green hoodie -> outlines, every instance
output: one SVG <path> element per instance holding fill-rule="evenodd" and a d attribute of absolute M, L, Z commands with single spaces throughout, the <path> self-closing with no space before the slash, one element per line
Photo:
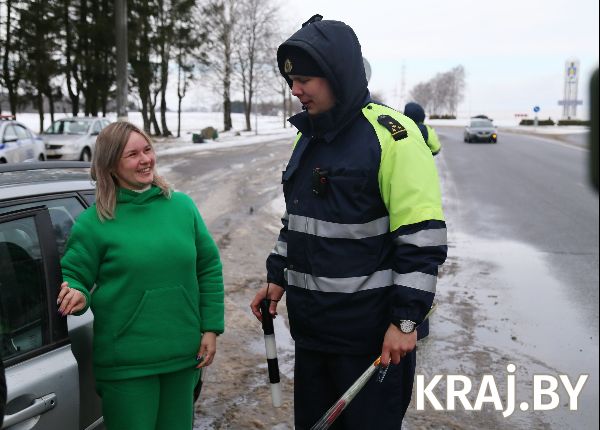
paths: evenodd
<path fill-rule="evenodd" d="M 72 230 L 65 254 L 61 261 L 63 278 L 70 286 L 83 292 L 94 315 L 94 365 L 96 378 L 106 380 L 130 378 L 175 371 L 195 366 L 202 332 L 222 333 L 224 329 L 224 293 L 221 264 L 218 251 L 193 201 L 185 194 L 174 192 L 168 200 L 157 186 L 140 193 L 119 188 L 114 219 L 100 222 L 94 205 L 80 215 Z M 95 283 L 97 288 L 89 294 Z"/>

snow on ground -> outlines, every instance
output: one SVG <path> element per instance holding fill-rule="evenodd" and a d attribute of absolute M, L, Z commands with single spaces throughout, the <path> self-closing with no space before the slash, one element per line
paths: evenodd
<path fill-rule="evenodd" d="M 252 116 L 251 121 L 252 131 L 245 131 L 245 119 L 243 114 L 232 114 L 233 129 L 226 132 L 221 131 L 223 123 L 223 114 L 219 112 L 181 112 L 181 136 L 165 138 L 161 137 L 152 137 L 156 144 L 157 153 L 161 155 L 173 155 L 227 147 L 249 145 L 257 143 L 273 141 L 285 138 L 293 138 L 296 130 L 288 124 L 284 129 L 282 116 Z M 505 131 L 521 132 L 531 134 L 556 135 L 585 133 L 589 131 L 589 127 L 581 126 L 518 126 L 518 119 L 499 119 L 494 121 L 499 128 Z M 192 135 L 209 126 L 219 130 L 219 137 L 215 140 L 200 144 L 192 144 Z M 22 113 L 17 115 L 17 119 L 35 132 L 39 132 L 39 117 L 37 113 Z M 454 120 L 425 120 L 432 126 L 444 126 L 463 127 L 469 123 L 469 117 L 462 117 Z M 176 135 L 178 121 L 176 112 L 167 112 L 166 119 L 170 131 Z M 140 127 L 143 125 L 141 112 L 129 112 L 129 120 Z M 50 114 L 45 114 L 44 129 L 50 126 Z M 63 113 L 55 114 L 55 120 L 70 116 Z M 106 116 L 112 121 L 116 121 L 116 114 L 111 113 Z"/>

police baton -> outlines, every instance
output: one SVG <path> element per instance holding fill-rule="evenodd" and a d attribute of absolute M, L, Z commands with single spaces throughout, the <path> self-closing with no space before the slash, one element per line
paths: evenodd
<path fill-rule="evenodd" d="M 282 404 L 282 396 L 276 346 L 273 322 L 273 318 L 269 311 L 270 304 L 271 300 L 266 298 L 260 302 L 260 308 L 262 316 L 262 327 L 264 334 L 265 345 L 268 369 L 269 379 L 271 391 L 272 403 L 274 407 L 280 407 Z"/>
<path fill-rule="evenodd" d="M 321 419 L 314 424 L 311 430 L 327 430 L 334 422 L 338 417 L 370 379 L 379 367 L 380 373 L 378 380 L 381 383 L 387 371 L 387 367 L 382 367 L 380 363 L 381 357 L 380 355 L 347 390 L 321 418 Z M 431 314 L 435 311 L 437 305 L 433 304 L 423 321 L 427 320 Z"/>

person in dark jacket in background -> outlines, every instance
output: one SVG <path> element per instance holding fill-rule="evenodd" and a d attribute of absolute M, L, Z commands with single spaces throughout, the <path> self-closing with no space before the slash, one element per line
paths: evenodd
<path fill-rule="evenodd" d="M 439 183 L 433 158 L 414 122 L 391 108 L 372 102 L 368 89 L 359 41 L 351 28 L 342 22 L 321 19 L 316 15 L 279 47 L 277 54 L 278 67 L 305 110 L 288 120 L 299 130 L 291 157 L 282 177 L 286 209 L 277 243 L 267 260 L 267 284 L 259 290 L 250 306 L 255 316 L 261 320 L 259 305 L 264 298 L 271 299 L 269 313 L 275 316 L 277 303 L 285 292 L 291 333 L 295 341 L 294 408 L 296 430 L 310 429 L 379 355 L 384 366 L 391 365 L 382 383 L 372 378 L 341 415 L 332 428 L 350 430 L 358 429 L 398 430 L 411 398 L 416 358 L 416 327 L 424 320 L 433 303 L 438 267 L 446 258 L 446 228 L 442 210 Z"/>
<path fill-rule="evenodd" d="M 425 112 L 421 105 L 414 102 L 410 102 L 405 105 L 404 114 L 415 122 L 419 128 L 427 145 L 434 156 L 440 152 L 441 148 L 441 144 L 437 135 L 434 129 L 424 123 L 425 117 Z"/>

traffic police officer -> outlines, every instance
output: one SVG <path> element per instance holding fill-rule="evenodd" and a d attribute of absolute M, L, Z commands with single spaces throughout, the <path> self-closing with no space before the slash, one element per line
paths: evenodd
<path fill-rule="evenodd" d="M 424 124 L 425 116 L 425 112 L 421 105 L 414 102 L 410 102 L 405 105 L 404 114 L 410 118 L 416 123 L 420 130 L 424 140 L 434 156 L 438 154 L 441 149 L 441 144 L 437 135 L 434 129 L 428 125 Z"/>
<path fill-rule="evenodd" d="M 343 22 L 323 20 L 317 14 L 278 48 L 277 59 L 280 71 L 303 106 L 303 111 L 288 120 L 299 130 L 290 160 L 282 176 L 286 209 L 277 243 L 267 260 L 267 283 L 257 294 L 251 304 L 252 312 L 260 319 L 259 302 L 266 297 L 271 299 L 270 313 L 274 315 L 278 301 L 285 291 L 291 333 L 295 343 L 294 397 L 295 429 L 309 429 L 381 353 L 384 366 L 393 362 L 381 384 L 373 377 L 334 424 L 340 429 L 399 429 L 411 397 L 415 366 L 416 326 L 423 321 L 433 302 L 438 268 L 446 258 L 446 228 L 441 206 L 439 183 L 433 158 L 414 122 L 395 110 L 371 101 L 359 41 L 351 28 Z"/>

